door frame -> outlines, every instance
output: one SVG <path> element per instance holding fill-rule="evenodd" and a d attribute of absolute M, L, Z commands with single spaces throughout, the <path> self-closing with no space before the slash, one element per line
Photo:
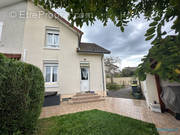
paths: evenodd
<path fill-rule="evenodd" d="M 90 87 L 90 66 L 89 62 L 80 62 L 80 92 L 83 93 L 87 91 L 82 91 L 81 88 L 81 67 L 84 67 L 88 68 L 88 80 L 89 84 L 88 82 L 89 86 L 89 90 L 88 90 L 89 92 L 91 88 Z"/>

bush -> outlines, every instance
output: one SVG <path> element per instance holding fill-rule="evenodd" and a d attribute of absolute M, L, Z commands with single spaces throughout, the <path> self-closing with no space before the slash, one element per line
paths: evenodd
<path fill-rule="evenodd" d="M 107 85 L 106 86 L 108 90 L 118 90 L 122 88 L 125 88 L 123 87 L 125 86 L 114 83 L 112 84 L 113 83 L 107 83 Z"/>
<path fill-rule="evenodd" d="M 40 114 L 44 96 L 44 79 L 40 69 L 32 65 L 28 64 L 15 60 L 9 59 L 4 56 L 0 54 L 0 135 L 17 135 L 15 134 L 21 135 L 19 134 L 27 135 L 32 134 L 35 128 Z"/>

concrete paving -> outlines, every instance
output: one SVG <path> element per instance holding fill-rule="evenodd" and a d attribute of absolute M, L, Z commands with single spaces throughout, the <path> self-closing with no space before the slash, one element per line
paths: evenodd
<path fill-rule="evenodd" d="M 112 90 L 108 91 L 108 96 L 110 97 L 123 98 L 131 99 L 135 99 L 132 95 L 132 91 L 131 87 L 126 87 L 128 88 L 123 88 L 119 90 Z"/>
<path fill-rule="evenodd" d="M 104 101 L 87 103 L 79 104 L 70 104 L 67 102 L 62 102 L 60 105 L 56 106 L 47 107 L 43 107 L 40 118 L 44 118 L 54 116 L 72 113 L 88 110 L 97 109 L 101 110 L 118 114 L 136 119 L 152 123 L 154 123 L 159 130 L 160 135 L 180 135 L 180 129 L 179 131 L 180 125 L 180 121 L 177 120 L 172 116 L 168 113 L 157 113 L 150 111 L 150 109 L 146 106 L 146 102 L 143 100 L 128 99 L 122 98 L 116 98 L 106 97 Z"/>

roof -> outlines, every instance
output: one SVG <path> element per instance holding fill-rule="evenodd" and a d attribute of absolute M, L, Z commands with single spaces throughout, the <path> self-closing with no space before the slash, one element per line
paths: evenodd
<path fill-rule="evenodd" d="M 92 53 L 97 53 L 108 54 L 112 53 L 110 51 L 94 43 L 83 43 L 81 42 L 79 47 L 77 51 L 77 52 Z"/>
<path fill-rule="evenodd" d="M 125 67 L 123 68 L 131 71 L 136 71 L 137 67 Z"/>
<path fill-rule="evenodd" d="M 14 59 L 20 60 L 21 58 L 21 54 L 14 54 L 4 53 L 2 54 L 9 58 Z"/>
<path fill-rule="evenodd" d="M 53 14 L 53 15 L 59 19 L 67 25 L 69 26 L 82 35 L 84 33 L 76 27 L 71 25 L 71 23 L 70 23 L 65 19 L 59 15 L 59 14 L 52 10 L 49 11 Z"/>

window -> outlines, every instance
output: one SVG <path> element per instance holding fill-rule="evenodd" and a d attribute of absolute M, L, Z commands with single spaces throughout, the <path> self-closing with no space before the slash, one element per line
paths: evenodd
<path fill-rule="evenodd" d="M 3 22 L 0 22 L 0 40 L 1 42 L 2 32 L 3 26 Z"/>
<path fill-rule="evenodd" d="M 46 47 L 54 48 L 58 48 L 59 46 L 59 30 L 53 29 L 47 29 L 46 32 Z"/>
<path fill-rule="evenodd" d="M 88 80 L 88 68 L 82 67 L 81 68 L 81 80 Z"/>
<path fill-rule="evenodd" d="M 58 79 L 57 80 L 58 76 L 58 64 L 44 64 L 45 76 L 45 82 L 48 83 L 56 83 Z"/>

